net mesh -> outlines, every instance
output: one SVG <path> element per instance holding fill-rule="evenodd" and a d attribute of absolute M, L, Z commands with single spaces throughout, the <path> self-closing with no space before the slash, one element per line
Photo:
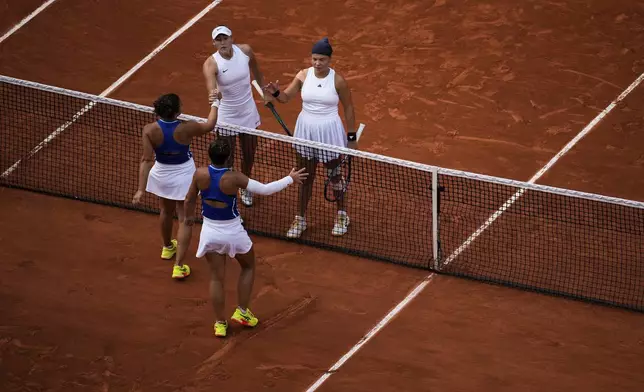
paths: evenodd
<path fill-rule="evenodd" d="M 426 269 L 435 269 L 439 272 L 642 311 L 644 307 L 644 203 L 587 194 L 435 167 L 303 141 L 278 134 L 225 125 L 226 129 L 257 137 L 257 146 L 251 178 L 267 183 L 282 178 L 296 165 L 295 145 L 352 155 L 351 178 L 346 203 L 350 220 L 349 231 L 343 236 L 332 236 L 337 207 L 324 198 L 324 181 L 327 177 L 326 167 L 318 164 L 311 200 L 306 213 L 308 227 L 299 239 L 287 239 L 286 234 L 298 211 L 299 191 L 297 185 L 270 196 L 255 196 L 252 207 L 239 206 L 247 230 L 252 233 Z M 156 200 L 147 193 L 139 206 L 131 205 L 131 199 L 137 187 L 137 173 L 142 150 L 140 144 L 142 126 L 155 120 L 152 108 L 0 76 L 0 96 L 3 103 L 0 118 L 0 185 L 154 213 L 158 212 Z M 213 133 L 194 140 L 191 148 L 197 166 L 207 166 L 207 145 L 216 137 Z M 235 143 L 234 168 L 241 168 L 243 157 L 240 143 Z M 433 206 L 440 212 L 433 227 Z M 437 234 L 436 250 L 433 245 L 433 228 Z M 438 183 L 433 184 L 432 173 L 437 173 Z M 204 120 L 183 115 L 183 119 Z M 439 189 L 433 198 L 433 185 Z"/>
<path fill-rule="evenodd" d="M 39 90 L 31 85 L 4 83 L 1 89 L 6 112 L 1 118 L 3 154 L 0 162 L 3 172 L 11 171 L 2 177 L 2 184 L 94 202 L 158 213 L 158 202 L 148 193 L 141 204 L 134 207 L 130 201 L 138 186 L 138 170 L 141 154 L 141 130 L 145 124 L 156 121 L 151 109 L 134 105 L 119 106 L 107 100 L 92 104 L 94 97 L 68 95 Z M 350 230 L 343 236 L 331 236 L 337 212 L 337 205 L 324 199 L 324 181 L 327 177 L 327 169 L 318 164 L 312 195 L 306 212 L 307 228 L 300 238 L 293 241 L 426 269 L 432 259 L 431 226 L 431 173 L 352 156 L 350 185 L 345 200 L 350 220 Z M 238 203 L 245 227 L 251 233 L 286 239 L 286 234 L 298 212 L 299 191 L 296 185 L 270 196 L 256 196 L 251 208 Z M 291 139 L 282 140 L 258 135 L 251 177 L 265 183 L 283 178 L 296 164 L 296 152 Z M 216 137 L 213 133 L 194 140 L 191 149 L 197 166 L 208 165 L 207 146 Z M 243 158 L 241 143 L 235 142 L 234 168 L 240 170 Z M 52 140 L 34 154 L 29 153 L 48 136 Z M 22 158 L 15 170 L 10 168 Z M 8 147 L 9 154 L 4 154 L 4 146 Z"/>
<path fill-rule="evenodd" d="M 534 288 L 575 298 L 601 302 L 642 309 L 644 305 L 644 261 L 642 257 L 644 234 L 644 209 L 567 195 L 540 191 L 446 175 L 440 175 L 440 184 L 446 188 L 441 200 L 441 244 L 444 257 L 441 261 L 441 272 L 526 288 Z"/>

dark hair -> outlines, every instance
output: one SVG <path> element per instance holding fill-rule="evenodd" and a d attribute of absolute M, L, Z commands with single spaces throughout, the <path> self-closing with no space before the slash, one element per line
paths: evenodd
<path fill-rule="evenodd" d="M 211 162 L 215 165 L 221 165 L 225 164 L 229 157 L 231 153 L 231 148 L 230 144 L 228 140 L 224 138 L 219 137 L 209 144 L 208 152 Z"/>
<path fill-rule="evenodd" d="M 153 104 L 155 113 L 163 119 L 170 120 L 175 118 L 179 114 L 180 110 L 180 99 L 178 95 L 173 93 L 168 93 L 170 94 L 165 94 L 159 97 Z"/>

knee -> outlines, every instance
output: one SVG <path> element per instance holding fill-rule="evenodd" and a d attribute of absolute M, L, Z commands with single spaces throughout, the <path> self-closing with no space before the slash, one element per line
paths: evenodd
<path fill-rule="evenodd" d="M 255 263 L 253 262 L 249 263 L 240 264 L 240 268 L 242 272 L 244 272 L 251 273 L 255 271 Z"/>
<path fill-rule="evenodd" d="M 160 210 L 160 215 L 162 219 L 172 219 L 174 216 L 174 209 L 169 209 L 165 207 L 161 207 Z"/>

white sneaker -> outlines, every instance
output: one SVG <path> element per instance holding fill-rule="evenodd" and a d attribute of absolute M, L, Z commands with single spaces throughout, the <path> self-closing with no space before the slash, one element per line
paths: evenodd
<path fill-rule="evenodd" d="M 253 202 L 253 197 L 252 193 L 245 189 L 240 189 L 240 196 L 242 203 L 246 206 L 252 206 Z"/>
<path fill-rule="evenodd" d="M 287 237 L 290 238 L 299 238 L 304 231 L 306 230 L 307 226 L 306 221 L 304 217 L 298 215 L 296 217 L 287 233 Z"/>
<path fill-rule="evenodd" d="M 350 221 L 348 215 L 343 211 L 338 211 L 335 222 L 332 232 L 332 235 L 337 236 L 341 236 L 347 233 L 348 227 Z"/>

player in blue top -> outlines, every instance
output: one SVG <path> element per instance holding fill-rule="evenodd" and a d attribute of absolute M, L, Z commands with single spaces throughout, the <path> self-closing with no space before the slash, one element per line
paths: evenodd
<path fill-rule="evenodd" d="M 193 121 L 181 121 L 177 119 L 181 112 L 181 100 L 176 94 L 166 94 L 159 97 L 154 103 L 154 111 L 158 117 L 157 121 L 144 125 L 142 133 L 142 142 L 143 152 L 139 169 L 139 185 L 132 201 L 134 205 L 139 204 L 145 191 L 149 192 L 159 197 L 160 217 L 160 227 L 163 244 L 161 259 L 171 259 L 177 252 L 178 243 L 176 239 L 172 239 L 173 219 L 176 211 L 179 222 L 183 221 L 185 217 L 183 202 L 190 186 L 191 181 L 196 168 L 190 149 L 190 144 L 193 138 L 209 133 L 215 127 L 217 120 L 219 100 L 215 98 L 211 105 L 211 110 L 206 123 L 200 123 Z M 190 274 L 190 266 L 183 264 L 177 256 L 173 269 L 172 278 L 177 279 L 183 279 Z"/>
<path fill-rule="evenodd" d="M 215 336 L 225 337 L 228 325 L 224 313 L 225 298 L 224 283 L 226 256 L 237 259 L 241 268 L 238 286 L 238 305 L 231 319 L 245 326 L 254 327 L 259 321 L 248 308 L 253 287 L 255 270 L 255 258 L 252 241 L 241 223 L 237 206 L 237 190 L 247 190 L 259 195 L 269 195 L 282 190 L 292 183 L 301 184 L 308 175 L 303 168 L 297 171 L 293 169 L 288 176 L 268 184 L 264 184 L 249 178 L 241 172 L 232 170 L 225 165 L 231 153 L 231 143 L 225 138 L 219 137 L 209 145 L 208 153 L 212 164 L 196 170 L 185 201 L 186 218 L 179 232 L 180 251 L 177 257 L 182 258 L 189 243 L 195 218 L 195 206 L 198 193 L 201 193 L 203 222 L 196 257 L 205 257 L 211 269 L 210 288 L 210 296 L 216 318 L 214 326 Z"/>

